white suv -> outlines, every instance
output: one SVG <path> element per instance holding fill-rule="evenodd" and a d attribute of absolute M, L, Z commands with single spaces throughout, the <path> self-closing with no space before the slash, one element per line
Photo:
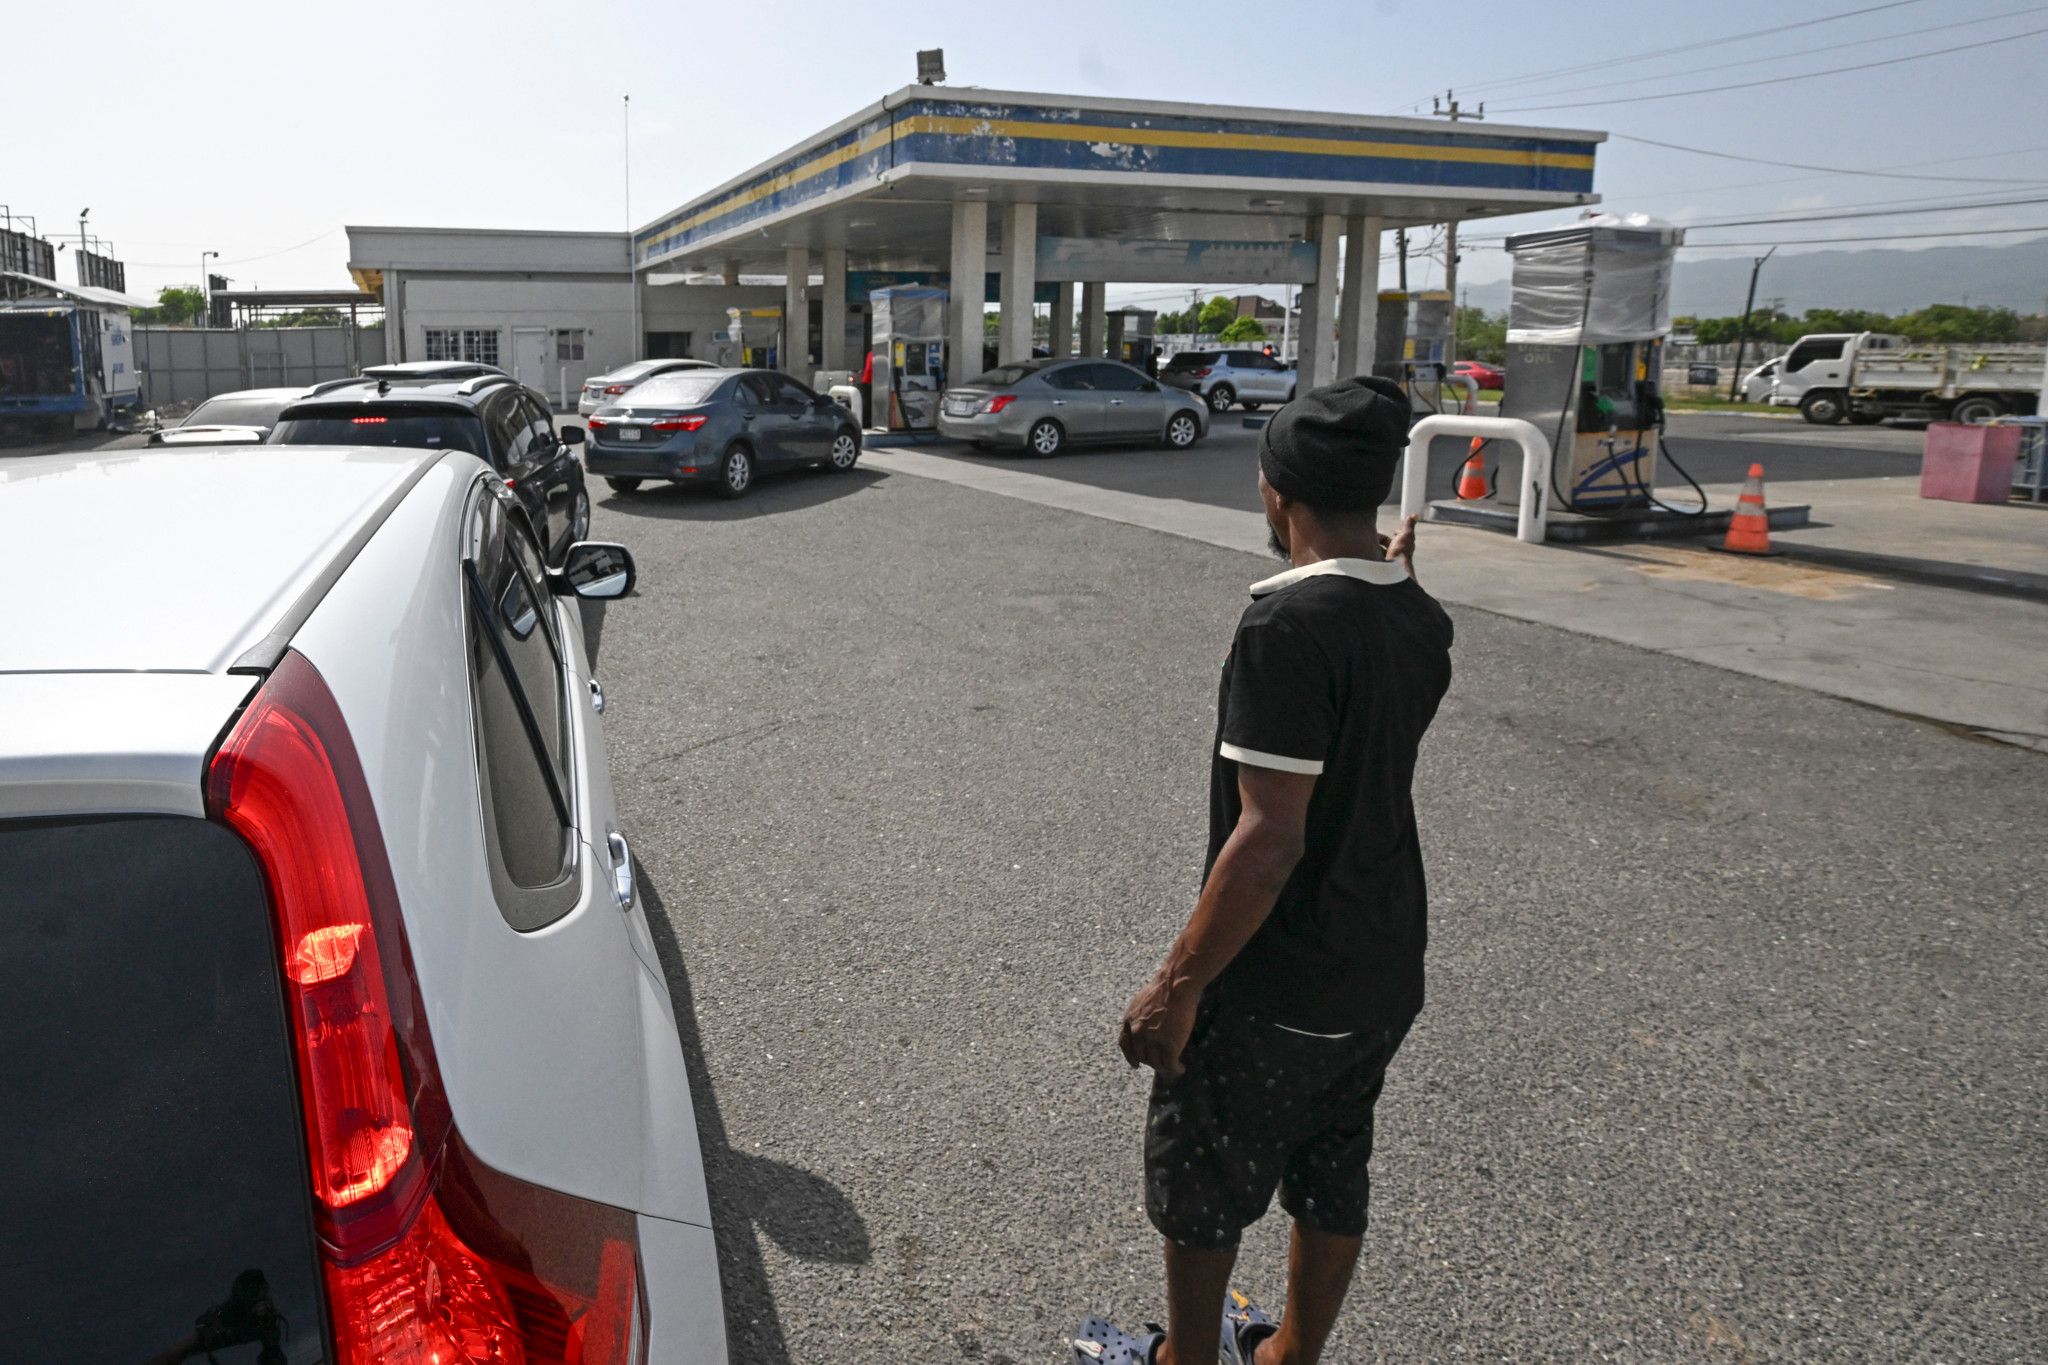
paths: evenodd
<path fill-rule="evenodd" d="M 1255 349 L 1185 351 L 1170 358 L 1159 374 L 1160 382 L 1202 395 L 1212 412 L 1224 412 L 1235 402 L 1252 412 L 1264 404 L 1283 404 L 1295 397 L 1296 371 Z"/>
<path fill-rule="evenodd" d="M 12 1338 L 67 1360 L 222 1359 L 652 1362 L 726 1361 L 718 1268 L 682 1041 L 614 805 L 578 599 L 625 596 L 634 568 L 623 547 L 580 543 L 549 570 L 518 504 L 484 463 L 463 452 L 383 448 L 188 447 L 43 459 L 9 472 L 0 501 L 0 542 L 51 578 L 10 590 L 0 669 L 0 873 L 10 930 L 0 954 L 0 1034 L 8 1041 L 0 1119 L 0 1290 Z"/>

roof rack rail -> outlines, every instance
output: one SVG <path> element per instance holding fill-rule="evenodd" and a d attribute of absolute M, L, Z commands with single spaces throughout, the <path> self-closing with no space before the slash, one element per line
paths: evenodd
<path fill-rule="evenodd" d="M 485 388 L 499 384 L 517 384 L 512 376 L 499 373 L 480 375 L 465 381 L 459 385 L 457 392 L 465 396 L 474 394 Z"/>
<path fill-rule="evenodd" d="M 308 397 L 326 392 L 341 387 L 356 384 L 370 382 L 360 375 L 346 377 L 319 382 L 312 386 L 307 392 Z"/>

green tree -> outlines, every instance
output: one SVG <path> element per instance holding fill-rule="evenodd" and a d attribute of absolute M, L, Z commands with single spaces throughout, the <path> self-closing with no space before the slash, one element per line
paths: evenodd
<path fill-rule="evenodd" d="M 2021 319 L 2011 309 L 1977 307 L 1949 304 L 1935 304 L 1899 318 L 1896 324 L 1897 329 L 1912 340 L 1935 343 L 2006 342 L 2017 340 L 2021 330 Z"/>
<path fill-rule="evenodd" d="M 206 311 L 206 300 L 202 290 L 193 286 L 166 286 L 159 291 L 158 306 L 135 310 L 134 319 L 139 324 L 186 326 L 203 319 Z"/>
<path fill-rule="evenodd" d="M 1264 340 L 1267 335 L 1264 325 L 1254 317 L 1237 317 L 1218 333 L 1218 340 L 1227 343 L 1240 343 Z"/>
<path fill-rule="evenodd" d="M 1219 295 L 1212 298 L 1202 305 L 1199 316 L 1199 330 L 1204 333 L 1219 334 L 1235 320 L 1237 315 L 1236 304 L 1230 299 Z"/>
<path fill-rule="evenodd" d="M 255 326 L 269 328 L 282 328 L 338 325 L 345 321 L 345 316 L 338 308 L 322 306 L 297 311 L 258 322 Z"/>
<path fill-rule="evenodd" d="M 1457 353 L 1459 357 L 1500 364 L 1505 361 L 1506 334 L 1508 318 L 1506 313 L 1489 313 L 1480 307 L 1459 307 L 1456 315 Z"/>

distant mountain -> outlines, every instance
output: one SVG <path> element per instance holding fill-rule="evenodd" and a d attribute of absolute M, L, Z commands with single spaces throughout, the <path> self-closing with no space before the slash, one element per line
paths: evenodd
<path fill-rule="evenodd" d="M 1899 314 L 1940 302 L 2006 307 L 2025 315 L 2048 309 L 2048 237 L 2005 246 L 1953 246 L 1922 249 L 1825 250 L 1795 254 L 1780 252 L 1765 265 L 1757 287 L 1759 304 L 1778 299 L 1785 312 L 1796 315 L 1817 307 L 1856 308 Z M 1752 261 L 1751 256 L 1680 259 L 1673 278 L 1673 313 L 1709 317 L 1741 314 Z M 1460 288 L 1470 305 L 1495 311 L 1508 307 L 1509 283 L 1499 279 Z"/>

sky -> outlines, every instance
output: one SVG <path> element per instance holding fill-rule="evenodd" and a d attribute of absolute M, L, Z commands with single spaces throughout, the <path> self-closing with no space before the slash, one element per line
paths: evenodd
<path fill-rule="evenodd" d="M 1814 249 L 1795 240 L 1942 233 L 1864 247 L 2027 241 L 1983 230 L 2048 223 L 2048 202 L 1955 210 L 1955 202 L 2048 198 L 2048 4 L 2015 0 L 1824 0 L 1802 7 L 1771 0 L 1645 5 L 1638 0 L 1268 3 L 1014 3 L 1002 5 L 608 0 L 327 6 L 107 0 L 91 10 L 89 47 L 10 64 L 5 105 L 15 112 L 0 161 L 0 204 L 35 217 L 44 236 L 77 241 L 79 211 L 127 264 L 131 293 L 198 280 L 201 251 L 239 288 L 347 288 L 345 223 L 606 230 L 628 222 L 622 95 L 630 94 L 630 219 L 643 224 L 914 79 L 916 49 L 943 47 L 950 85 L 1368 113 L 1428 114 L 1431 94 L 1450 89 L 1493 121 L 1605 130 L 1595 180 L 1607 208 L 1693 224 L 1805 212 L 1916 208 L 1912 215 L 1692 229 L 1692 242 L 1785 242 L 1784 254 Z M 1468 225 L 1463 280 L 1501 279 L 1508 259 L 1484 239 L 1571 218 L 1551 213 Z M 1624 141 L 1621 135 L 1767 161 L 1888 175 L 1833 175 Z M 1171 301 L 1184 291 L 1133 285 L 1117 302 Z M 1440 284 L 1441 262 L 1418 259 L 1410 283 Z M 1775 83 L 1702 94 L 1676 93 L 1761 80 Z"/>

